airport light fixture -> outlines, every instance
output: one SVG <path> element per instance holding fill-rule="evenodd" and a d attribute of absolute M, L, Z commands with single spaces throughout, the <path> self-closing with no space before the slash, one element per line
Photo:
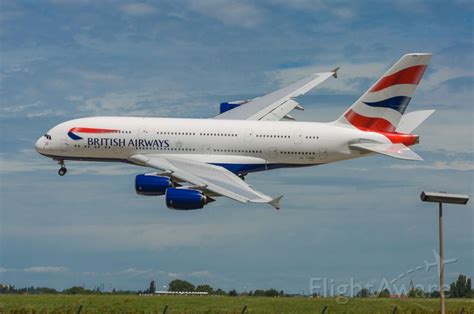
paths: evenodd
<path fill-rule="evenodd" d="M 444 265 L 443 242 L 443 234 L 442 215 L 443 203 L 463 205 L 466 205 L 469 200 L 469 195 L 450 194 L 445 192 L 425 192 L 423 191 L 420 196 L 421 200 L 424 202 L 433 202 L 439 204 L 438 208 L 439 236 L 439 249 L 440 263 L 439 267 L 440 271 L 439 275 L 440 287 L 440 308 L 441 314 L 445 314 L 445 307 L 444 284 Z"/>

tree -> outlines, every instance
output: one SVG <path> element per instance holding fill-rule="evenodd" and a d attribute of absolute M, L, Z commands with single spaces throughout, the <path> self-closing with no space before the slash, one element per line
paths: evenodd
<path fill-rule="evenodd" d="M 226 292 L 223 290 L 219 288 L 213 292 L 214 295 L 218 295 L 223 296 L 221 295 L 226 295 Z"/>
<path fill-rule="evenodd" d="M 279 292 L 275 289 L 271 288 L 273 289 L 269 289 L 264 292 L 265 296 L 270 297 L 274 297 L 279 296 Z"/>
<path fill-rule="evenodd" d="M 386 288 L 384 289 L 380 292 L 378 296 L 379 298 L 383 298 L 390 297 L 390 291 Z"/>
<path fill-rule="evenodd" d="M 212 287 L 206 284 L 202 285 L 198 285 L 195 290 L 195 291 L 200 292 L 207 292 L 208 294 L 212 294 L 214 290 L 213 289 Z"/>
<path fill-rule="evenodd" d="M 471 278 L 468 278 L 464 275 L 460 274 L 455 282 L 451 283 L 449 291 L 449 297 L 454 298 L 467 298 L 471 297 L 472 292 L 471 291 Z"/>
<path fill-rule="evenodd" d="M 425 296 L 425 295 L 424 291 L 419 288 L 416 288 L 414 287 L 409 290 L 408 295 L 409 298 L 421 298 Z"/>
<path fill-rule="evenodd" d="M 153 294 L 157 291 L 156 290 L 155 282 L 153 279 L 150 283 L 148 291 L 148 293 Z"/>
<path fill-rule="evenodd" d="M 439 298 L 440 296 L 440 292 L 436 290 L 435 290 L 431 292 L 430 297 L 433 298 Z"/>
<path fill-rule="evenodd" d="M 168 286 L 168 291 L 172 291 L 176 292 L 181 291 L 191 292 L 195 290 L 195 288 L 193 284 L 184 280 L 177 279 L 172 281 L 171 281 Z"/>
<path fill-rule="evenodd" d="M 73 286 L 73 287 L 66 289 L 63 292 L 66 294 L 90 294 L 93 292 L 90 290 L 82 288 L 84 287 L 78 286 Z"/>
<path fill-rule="evenodd" d="M 368 289 L 366 288 L 364 288 L 357 292 L 356 297 L 365 298 L 369 297 L 370 293 Z"/>
<path fill-rule="evenodd" d="M 238 296 L 238 295 L 235 289 L 231 289 L 233 290 L 230 290 L 228 294 L 230 296 L 234 296 L 232 297 L 237 296 Z"/>
<path fill-rule="evenodd" d="M 410 282 L 410 289 L 408 293 L 408 297 L 411 298 L 420 298 L 425 296 L 425 294 L 423 290 L 415 286 L 415 285 L 412 279 Z"/>

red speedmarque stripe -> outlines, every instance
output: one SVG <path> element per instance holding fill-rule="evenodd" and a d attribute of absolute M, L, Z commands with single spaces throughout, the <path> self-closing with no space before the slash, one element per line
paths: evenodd
<path fill-rule="evenodd" d="M 115 129 L 108 129 L 92 128 L 76 127 L 70 129 L 69 132 L 73 132 L 90 133 L 113 133 L 119 131 Z"/>
<path fill-rule="evenodd" d="M 357 128 L 363 131 L 374 132 L 379 133 L 385 136 L 393 143 L 401 143 L 410 146 L 418 143 L 418 136 L 413 134 L 409 134 L 399 133 L 395 132 L 395 127 L 388 121 L 384 119 L 380 118 L 376 118 L 366 117 L 359 114 L 351 110 L 349 110 L 345 115 L 346 119 L 353 125 Z"/>
<path fill-rule="evenodd" d="M 350 110 L 345 114 L 345 118 L 353 125 L 359 129 L 366 131 L 368 130 L 378 132 L 392 132 L 395 130 L 395 126 L 388 121 L 382 118 L 375 118 L 363 116 L 357 113 L 352 110 Z"/>
<path fill-rule="evenodd" d="M 416 66 L 412 66 L 380 79 L 378 83 L 369 91 L 372 92 L 376 92 L 394 85 L 403 84 L 418 84 L 425 71 L 427 67 L 426 65 L 418 65 Z"/>

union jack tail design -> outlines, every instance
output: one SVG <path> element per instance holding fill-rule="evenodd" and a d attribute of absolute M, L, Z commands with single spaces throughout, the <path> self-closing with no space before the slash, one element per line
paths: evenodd
<path fill-rule="evenodd" d="M 405 55 L 397 62 L 367 91 L 336 121 L 339 123 L 348 124 L 363 130 L 378 132 L 394 132 L 402 117 L 431 59 L 431 53 L 414 53 Z"/>

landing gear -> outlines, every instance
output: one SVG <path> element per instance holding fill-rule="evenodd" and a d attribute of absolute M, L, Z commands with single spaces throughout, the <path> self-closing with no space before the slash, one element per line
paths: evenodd
<path fill-rule="evenodd" d="M 244 181 L 245 181 L 245 176 L 248 174 L 246 173 L 238 173 L 238 175 L 237 173 L 238 177 Z"/>
<path fill-rule="evenodd" d="M 59 161 L 59 163 L 61 166 L 59 170 L 58 169 L 58 174 L 59 176 L 63 176 L 67 173 L 67 169 L 64 164 L 64 161 L 60 160 L 62 161 Z"/>
<path fill-rule="evenodd" d="M 59 176 L 64 176 L 67 172 L 67 168 L 63 167 L 61 167 L 58 171 Z"/>

